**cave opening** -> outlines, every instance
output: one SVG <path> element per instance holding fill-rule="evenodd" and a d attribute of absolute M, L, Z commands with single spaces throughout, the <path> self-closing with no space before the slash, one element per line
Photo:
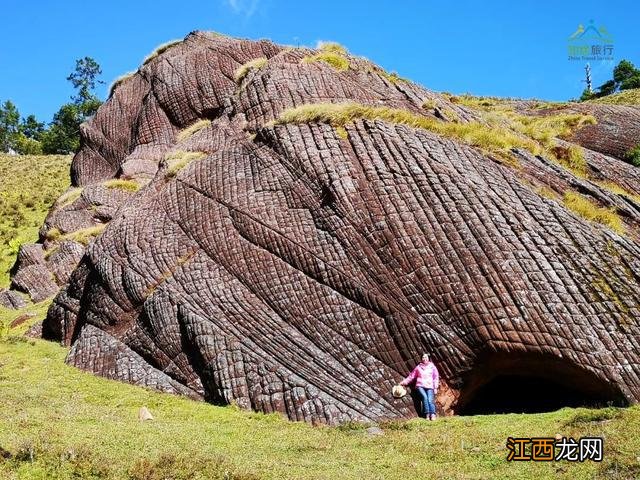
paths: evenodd
<path fill-rule="evenodd" d="M 529 377 L 521 375 L 499 375 L 477 389 L 475 393 L 460 410 L 460 415 L 472 415 L 510 413 L 538 413 L 554 411 L 566 407 L 583 407 L 598 408 L 613 405 L 619 405 L 619 400 L 592 392 L 585 392 L 571 386 L 540 377 Z"/>
<path fill-rule="evenodd" d="M 456 411 L 460 415 L 473 415 L 515 413 L 538 413 L 554 411 L 566 407 L 580 407 L 599 408 L 609 406 L 628 406 L 628 401 L 618 387 L 586 369 L 558 359 L 535 356 L 512 356 L 506 357 L 493 355 L 470 373 L 461 392 Z"/>

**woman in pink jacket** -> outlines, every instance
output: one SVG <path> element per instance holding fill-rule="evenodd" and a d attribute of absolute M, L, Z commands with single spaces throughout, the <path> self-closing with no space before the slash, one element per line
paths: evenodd
<path fill-rule="evenodd" d="M 421 399 L 422 405 L 422 417 L 431 420 L 436 420 L 436 411 L 434 397 L 438 390 L 439 382 L 439 374 L 437 368 L 429 359 L 429 354 L 423 354 L 422 360 L 400 384 L 404 386 L 407 386 L 415 381 L 415 390 Z"/>

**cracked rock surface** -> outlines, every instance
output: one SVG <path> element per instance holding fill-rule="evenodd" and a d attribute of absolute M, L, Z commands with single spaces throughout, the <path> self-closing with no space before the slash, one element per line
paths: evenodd
<path fill-rule="evenodd" d="M 574 141 L 584 146 L 590 181 L 542 157 L 516 150 L 519 168 L 507 166 L 480 150 L 428 131 L 382 121 L 360 119 L 345 125 L 346 136 L 327 123 L 272 124 L 285 109 L 310 103 L 351 101 L 374 106 L 387 106 L 426 116 L 425 99 L 435 102 L 462 122 L 476 120 L 475 112 L 408 81 L 392 81 L 366 60 L 350 57 L 351 68 L 338 72 L 326 63 L 302 61 L 314 51 L 195 32 L 149 61 L 120 85 L 83 130 L 83 146 L 72 163 L 72 182 L 81 195 L 54 208 L 42 230 L 43 242 L 22 251 L 14 283 L 45 297 L 62 286 L 43 326 L 43 336 L 72 346 L 67 362 L 96 374 L 222 404 L 231 403 L 265 412 L 281 412 L 291 419 L 333 424 L 350 420 L 374 421 L 414 416 L 411 398 L 393 399 L 390 388 L 404 377 L 424 352 L 431 352 L 443 379 L 438 405 L 447 413 L 458 411 L 492 376 L 517 372 L 547 376 L 608 400 L 640 400 L 640 245 L 638 239 L 640 204 L 631 196 L 609 192 L 591 179 L 615 180 L 632 194 L 640 194 L 639 170 L 616 159 L 639 129 L 638 108 L 580 107 L 614 125 L 619 114 L 614 147 L 606 143 L 596 125 L 577 133 Z M 540 194 L 541 186 L 557 192 L 573 190 L 619 213 L 627 230 L 623 236 L 574 214 L 559 200 Z M 106 228 L 86 248 L 67 233 L 106 224 Z M 234 73 L 249 60 L 263 57 L 267 62 L 236 83 Z M 122 191 L 104 185 L 115 178 L 138 181 L 138 192 Z M 200 152 L 173 171 L 172 158 L 185 158 L 185 152 Z M 67 240 L 44 239 L 55 226 Z M 189 135 L 180 132 L 203 119 L 202 127 Z"/>

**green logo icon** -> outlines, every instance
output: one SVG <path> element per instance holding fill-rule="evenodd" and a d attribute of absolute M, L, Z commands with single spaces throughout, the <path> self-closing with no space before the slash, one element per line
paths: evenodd
<path fill-rule="evenodd" d="M 568 37 L 568 54 L 569 60 L 592 61 L 598 61 L 613 60 L 613 52 L 614 50 L 613 37 L 604 25 L 596 26 L 591 19 L 586 28 L 583 24 L 579 24 L 575 32 Z"/>

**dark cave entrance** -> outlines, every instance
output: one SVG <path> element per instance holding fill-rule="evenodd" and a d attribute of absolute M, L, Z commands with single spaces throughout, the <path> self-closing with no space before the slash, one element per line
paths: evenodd
<path fill-rule="evenodd" d="M 593 373 L 561 359 L 538 356 L 520 355 L 510 356 L 493 354 L 490 358 L 486 358 L 480 367 L 475 369 L 469 376 L 461 393 L 456 411 L 460 415 L 473 415 L 509 413 L 537 413 L 554 411 L 566 407 L 587 407 L 596 408 L 608 406 L 627 406 L 628 402 L 623 394 L 616 386 Z"/>

